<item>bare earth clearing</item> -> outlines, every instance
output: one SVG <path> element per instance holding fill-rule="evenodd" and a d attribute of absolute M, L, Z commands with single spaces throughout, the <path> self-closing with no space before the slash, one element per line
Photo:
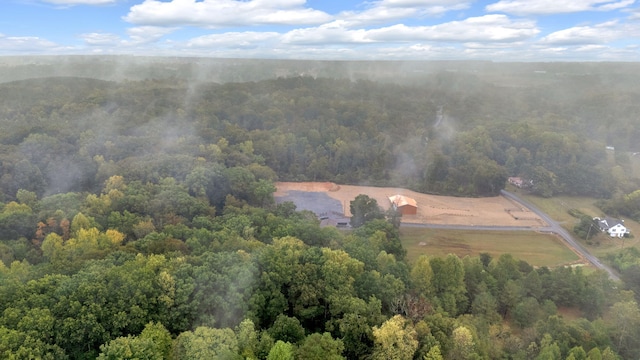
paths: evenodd
<path fill-rule="evenodd" d="M 365 186 L 339 185 L 331 182 L 277 182 L 277 191 L 274 195 L 277 202 L 286 201 L 293 201 L 299 209 L 305 209 L 313 211 L 317 214 L 333 212 L 343 212 L 345 217 L 350 217 L 349 204 L 358 194 L 364 194 L 375 199 L 382 208 L 386 210 L 390 207 L 389 197 L 398 194 L 410 197 L 416 200 L 418 207 L 416 215 L 404 215 L 401 222 L 419 224 L 423 223 L 436 224 L 476 226 L 506 226 L 539 228 L 547 225 L 541 218 L 522 205 L 502 196 L 483 198 L 464 198 L 423 194 L 400 188 L 389 188 Z"/>

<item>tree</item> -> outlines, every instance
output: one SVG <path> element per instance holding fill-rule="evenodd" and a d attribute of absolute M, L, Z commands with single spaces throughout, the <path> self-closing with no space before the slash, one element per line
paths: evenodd
<path fill-rule="evenodd" d="M 410 274 L 410 278 L 412 286 L 420 295 L 429 298 L 433 293 L 433 289 L 432 280 L 434 275 L 430 265 L 428 257 L 425 255 L 421 255 L 413 264 Z"/>
<path fill-rule="evenodd" d="M 344 355 L 350 359 L 366 358 L 371 352 L 374 344 L 374 337 L 370 323 L 377 320 L 369 318 L 366 313 L 361 314 L 356 312 L 350 312 L 343 315 L 342 318 L 334 321 L 337 322 L 338 333 L 345 346 Z M 378 299 L 377 304 L 377 313 L 380 314 L 380 303 Z"/>
<path fill-rule="evenodd" d="M 250 200 L 250 203 L 256 206 L 267 207 L 272 206 L 274 202 L 273 194 L 276 190 L 275 185 L 270 180 L 261 179 L 253 184 Z"/>
<path fill-rule="evenodd" d="M 602 354 L 599 348 L 595 347 L 594 346 L 587 354 L 587 360 L 601 360 L 603 359 Z"/>
<path fill-rule="evenodd" d="M 575 360 L 587 360 L 587 354 L 584 349 L 580 346 L 575 346 L 577 347 L 574 347 L 569 351 L 567 359 L 569 359 L 569 357 L 571 357 Z"/>
<path fill-rule="evenodd" d="M 540 351 L 538 355 L 535 359 L 538 360 L 556 360 L 561 358 L 561 351 L 558 345 L 549 334 L 545 334 L 541 342 L 540 347 Z"/>
<path fill-rule="evenodd" d="M 4 359 L 39 359 L 48 360 L 67 359 L 68 357 L 64 350 L 57 345 L 53 345 L 34 338 L 22 332 L 16 330 L 8 329 L 4 326 L 0 326 L 0 357 Z"/>
<path fill-rule="evenodd" d="M 276 340 L 280 340 L 289 343 L 297 343 L 303 339 L 305 335 L 305 332 L 298 319 L 293 317 L 289 317 L 281 313 L 276 319 L 273 325 L 269 330 L 270 335 Z"/>
<path fill-rule="evenodd" d="M 478 161 L 475 171 L 472 176 L 476 194 L 487 196 L 497 196 L 503 188 L 508 178 L 506 170 L 501 166 L 497 164 L 494 160 L 486 159 L 478 160 Z"/>
<path fill-rule="evenodd" d="M 271 349 L 267 357 L 267 360 L 294 360 L 294 347 L 290 343 L 282 341 L 283 340 L 278 340 L 275 344 Z"/>
<path fill-rule="evenodd" d="M 466 310 L 467 306 L 466 288 L 464 281 L 464 267 L 462 261 L 456 255 L 450 254 L 443 258 L 430 258 L 430 264 L 434 275 L 433 280 L 434 288 L 436 297 L 442 309 L 452 316 L 458 315 L 461 311 Z"/>
<path fill-rule="evenodd" d="M 36 230 L 37 218 L 30 207 L 25 204 L 19 204 L 15 202 L 10 202 L 3 206 L 0 204 L 0 235 L 2 239 L 9 240 L 17 240 L 22 237 L 29 239 L 33 238 Z"/>
<path fill-rule="evenodd" d="M 374 219 L 384 219 L 384 214 L 376 200 L 364 194 L 359 194 L 355 199 L 350 202 L 350 211 L 352 215 L 350 222 L 351 226 L 357 228 Z"/>
<path fill-rule="evenodd" d="M 452 336 L 453 346 L 448 356 L 452 359 L 459 360 L 457 359 L 463 360 L 470 359 L 474 353 L 475 348 L 475 344 L 472 333 L 466 326 L 460 326 L 453 330 Z"/>
<path fill-rule="evenodd" d="M 640 333 L 640 310 L 636 301 L 625 301 L 616 303 L 610 308 L 611 322 L 611 329 L 610 334 L 613 341 L 617 348 L 617 351 L 625 358 L 637 358 L 640 354 L 640 344 L 638 344 L 637 339 Z"/>
<path fill-rule="evenodd" d="M 491 323 L 499 322 L 501 318 L 497 311 L 497 302 L 491 293 L 487 289 L 486 291 L 486 284 L 484 287 L 485 290 L 480 292 L 474 299 L 471 305 L 471 313 L 477 316 L 481 316 Z"/>
<path fill-rule="evenodd" d="M 516 305 L 512 312 L 512 316 L 515 324 L 523 328 L 529 327 L 536 322 L 540 314 L 540 306 L 538 302 L 535 298 L 530 297 L 526 297 L 520 302 Z"/>
<path fill-rule="evenodd" d="M 499 305 L 501 313 L 505 316 L 509 315 L 512 310 L 515 306 L 521 302 L 522 296 L 522 287 L 519 282 L 512 280 L 508 280 L 504 286 L 500 294 L 499 299 Z"/>
<path fill-rule="evenodd" d="M 254 322 L 249 319 L 245 319 L 240 323 L 236 329 L 236 334 L 238 341 L 239 354 L 245 359 L 255 359 L 258 357 L 256 355 L 258 351 L 259 339 L 259 335 L 255 328 Z"/>
<path fill-rule="evenodd" d="M 97 359 L 102 360 L 136 359 L 145 360 L 164 360 L 163 352 L 159 351 L 156 345 L 152 339 L 137 337 L 130 335 L 126 337 L 119 337 L 100 347 L 101 351 Z"/>
<path fill-rule="evenodd" d="M 602 353 L 602 360 L 618 360 L 618 357 L 613 350 L 612 351 L 610 347 L 607 347 Z"/>
<path fill-rule="evenodd" d="M 329 333 L 326 332 L 322 334 L 315 333 L 306 337 L 300 346 L 296 351 L 295 358 L 299 360 L 341 360 L 346 359 L 341 355 L 344 349 L 344 346 L 341 340 L 334 340 Z"/>
<path fill-rule="evenodd" d="M 536 194 L 546 198 L 553 196 L 557 191 L 556 176 L 553 172 L 546 169 L 545 167 L 539 165 L 532 168 L 531 169 L 526 176 L 533 181 L 532 191 Z"/>
<path fill-rule="evenodd" d="M 19 189 L 16 194 L 16 198 L 20 204 L 28 205 L 36 214 L 39 210 L 38 196 L 35 192 L 29 191 L 23 189 Z"/>
<path fill-rule="evenodd" d="M 231 329 L 227 328 L 222 329 L 218 329 L 206 327 L 198 327 L 193 332 L 189 331 L 183 332 L 177 337 L 175 345 L 175 360 L 220 359 L 238 359 L 238 345 L 236 336 Z"/>
<path fill-rule="evenodd" d="M 590 217 L 585 215 L 580 217 L 580 222 L 574 226 L 573 231 L 576 235 L 582 239 L 586 239 L 588 241 L 590 237 L 598 235 L 598 225 L 594 224 L 594 220 Z"/>
<path fill-rule="evenodd" d="M 441 353 L 440 349 L 438 345 L 434 345 L 434 346 L 430 348 L 428 353 L 425 355 L 423 360 L 442 360 L 444 359 Z"/>
<path fill-rule="evenodd" d="M 393 254 L 399 261 L 404 260 L 406 254 L 406 250 L 402 246 L 400 239 L 399 230 L 390 223 L 382 219 L 375 219 L 365 223 L 354 231 L 354 235 L 366 238 L 377 247 L 389 254 Z"/>
<path fill-rule="evenodd" d="M 374 343 L 374 347 L 372 359 L 377 360 L 385 360 L 389 359 L 408 360 L 412 359 L 418 347 L 417 333 L 411 324 L 400 315 L 396 315 L 383 323 L 380 327 L 373 327 Z"/>
<path fill-rule="evenodd" d="M 161 323 L 157 322 L 149 322 L 145 327 L 139 336 L 140 339 L 148 339 L 152 341 L 155 347 L 157 352 L 161 355 L 163 360 L 171 360 L 173 357 L 173 341 L 170 333 Z"/>
<path fill-rule="evenodd" d="M 197 321 L 200 325 L 228 327 L 235 327 L 248 310 L 248 301 L 256 284 L 257 270 L 251 258 L 239 252 L 208 252 L 199 258 L 200 264 L 192 269 L 192 275 L 195 281 L 195 288 L 191 296 L 197 309 Z"/>

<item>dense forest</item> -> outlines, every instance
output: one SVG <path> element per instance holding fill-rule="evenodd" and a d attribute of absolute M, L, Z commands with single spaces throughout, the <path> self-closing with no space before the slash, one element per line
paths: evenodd
<path fill-rule="evenodd" d="M 536 268 L 507 254 L 497 257 L 422 257 L 410 264 L 400 242 L 397 219 L 374 216 L 349 232 L 321 226 L 314 213 L 296 210 L 292 203 L 274 203 L 275 181 L 328 181 L 409 188 L 421 192 L 465 196 L 493 196 L 504 188 L 508 175 L 532 180 L 532 193 L 547 197 L 562 194 L 596 197 L 604 213 L 640 219 L 640 180 L 633 166 L 638 151 L 640 76 L 625 67 L 561 65 L 507 66 L 502 73 L 492 64 L 456 64 L 421 73 L 415 63 L 410 74 L 394 77 L 388 63 L 377 77 L 242 75 L 263 78 L 239 82 L 175 73 L 167 76 L 151 64 L 146 76 L 110 80 L 104 67 L 90 63 L 78 69 L 86 76 L 28 77 L 24 67 L 16 66 L 15 78 L 0 84 L 0 351 L 0 357 L 14 359 L 215 359 L 634 359 L 640 357 L 640 252 L 630 248 L 608 259 L 623 274 L 623 283 L 613 283 L 605 273 L 571 268 Z"/>

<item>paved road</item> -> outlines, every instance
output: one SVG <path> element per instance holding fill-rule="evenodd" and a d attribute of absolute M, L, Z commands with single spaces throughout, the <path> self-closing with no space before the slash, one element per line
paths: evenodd
<path fill-rule="evenodd" d="M 609 274 L 610 278 L 616 281 L 620 280 L 619 276 L 614 271 L 614 270 L 600 262 L 598 258 L 592 254 L 573 238 L 571 234 L 557 222 L 554 220 L 531 203 L 521 198 L 514 194 L 502 189 L 501 194 L 506 197 L 518 202 L 524 205 L 543 219 L 548 225 L 551 231 L 563 238 L 564 241 L 575 251 L 598 268 L 604 270 Z"/>
<path fill-rule="evenodd" d="M 520 203 L 539 216 L 549 226 L 533 227 L 520 227 L 498 226 L 476 226 L 454 225 L 430 224 L 417 224 L 403 223 L 402 227 L 423 227 L 439 229 L 476 230 L 511 231 L 529 231 L 533 230 L 537 231 L 553 233 L 561 237 L 567 244 L 571 248 L 578 254 L 598 268 L 606 271 L 611 279 L 616 281 L 620 280 L 619 276 L 609 267 L 600 262 L 598 258 L 593 255 L 573 238 L 570 233 L 554 220 L 531 203 L 523 199 L 512 193 L 502 190 L 501 193 L 505 197 Z"/>

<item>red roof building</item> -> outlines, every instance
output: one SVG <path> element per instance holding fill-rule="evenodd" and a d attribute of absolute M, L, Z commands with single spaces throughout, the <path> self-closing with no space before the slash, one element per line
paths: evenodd
<path fill-rule="evenodd" d="M 389 198 L 390 202 L 394 209 L 396 209 L 403 215 L 417 215 L 417 203 L 414 199 L 401 195 L 395 195 L 390 197 Z"/>

